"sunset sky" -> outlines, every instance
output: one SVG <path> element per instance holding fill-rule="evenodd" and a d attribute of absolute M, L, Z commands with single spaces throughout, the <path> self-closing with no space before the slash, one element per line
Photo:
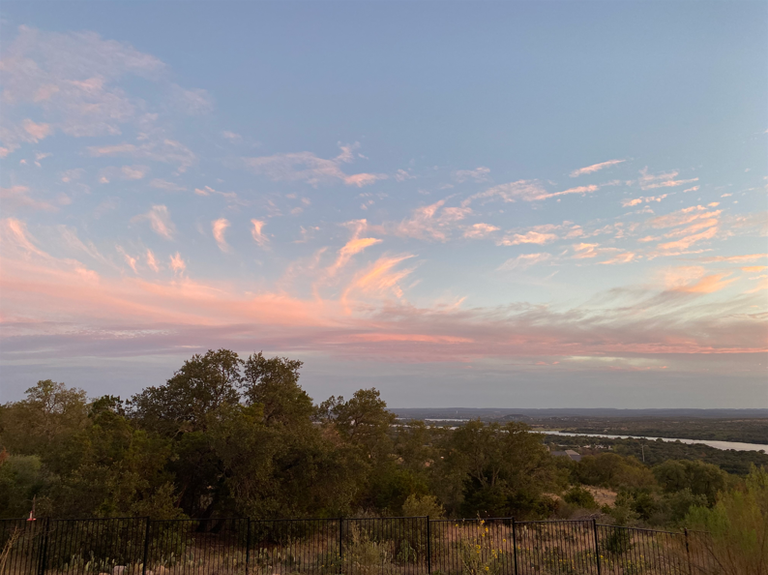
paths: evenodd
<path fill-rule="evenodd" d="M 0 8 L 0 227 L 1 401 L 16 400 L 39 379 L 51 378 L 88 391 L 126 396 L 164 381 L 192 354 L 220 347 L 303 359 L 302 384 L 316 401 L 375 385 L 390 406 L 575 407 L 768 407 L 768 195 L 768 3 L 762 2 L 123 2 L 4 2 Z"/>

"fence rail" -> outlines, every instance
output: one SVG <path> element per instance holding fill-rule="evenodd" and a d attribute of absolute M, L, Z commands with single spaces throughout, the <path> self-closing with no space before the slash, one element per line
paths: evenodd
<path fill-rule="evenodd" d="M 423 517 L 270 520 L 228 519 L 186 520 L 151 520 L 147 518 L 4 520 L 0 520 L 0 575 L 408 575 L 713 575 L 717 573 L 705 533 L 660 531 L 599 524 L 595 521 L 516 521 L 512 518 L 446 520 Z"/>

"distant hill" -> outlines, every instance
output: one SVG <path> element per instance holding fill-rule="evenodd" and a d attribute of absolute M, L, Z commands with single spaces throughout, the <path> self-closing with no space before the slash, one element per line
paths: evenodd
<path fill-rule="evenodd" d="M 762 409 L 624 409 L 602 408 L 552 408 L 532 409 L 510 408 L 477 408 L 454 407 L 450 408 L 389 408 L 399 417 L 405 419 L 421 419 L 466 420 L 470 419 L 495 420 L 513 420 L 524 421 L 533 419 L 565 417 L 610 418 L 668 418 L 673 417 L 726 419 L 755 418 L 768 418 L 768 408 Z"/>

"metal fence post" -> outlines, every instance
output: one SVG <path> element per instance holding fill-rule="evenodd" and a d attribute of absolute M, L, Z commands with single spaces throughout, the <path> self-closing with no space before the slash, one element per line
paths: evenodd
<path fill-rule="evenodd" d="M 147 565 L 149 557 L 150 530 L 150 518 L 146 517 L 145 534 L 143 555 L 142 566 L 142 575 L 146 575 Z"/>
<path fill-rule="evenodd" d="M 516 521 L 513 517 L 512 522 L 512 532 L 513 548 L 514 570 L 514 575 L 518 575 L 518 562 L 517 553 L 516 530 Z"/>
<path fill-rule="evenodd" d="M 688 575 L 692 575 L 691 558 L 690 556 L 689 541 L 688 531 L 686 527 L 684 530 L 685 540 L 685 546 L 687 558 L 688 570 Z"/>
<path fill-rule="evenodd" d="M 430 521 L 430 517 L 428 516 L 426 517 L 427 537 L 427 566 L 428 574 L 431 574 L 432 569 L 431 565 L 432 561 L 431 552 L 431 536 Z"/>
<path fill-rule="evenodd" d="M 343 566 L 342 568 L 343 562 L 343 517 L 340 516 L 338 520 L 339 522 L 339 573 L 343 573 Z"/>
<path fill-rule="evenodd" d="M 245 574 L 248 575 L 249 573 L 250 554 L 251 536 L 251 521 L 248 517 L 247 522 L 246 550 L 245 567 Z"/>
<path fill-rule="evenodd" d="M 43 535 L 43 539 L 40 552 L 40 559 L 38 567 L 38 575 L 44 575 L 47 564 L 47 558 L 49 541 L 50 523 L 50 518 L 44 519 L 43 528 L 44 531 Z"/>
<path fill-rule="evenodd" d="M 598 575 L 601 575 L 601 567 L 600 554 L 598 534 L 596 519 L 592 519 L 594 538 L 595 545 L 596 559 L 597 571 Z"/>

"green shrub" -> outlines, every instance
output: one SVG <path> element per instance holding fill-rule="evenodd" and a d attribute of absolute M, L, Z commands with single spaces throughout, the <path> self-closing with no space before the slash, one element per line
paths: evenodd
<path fill-rule="evenodd" d="M 586 509 L 597 509 L 598 506 L 591 492 L 582 487 L 573 487 L 564 494 L 563 498 L 566 503 Z"/>
<path fill-rule="evenodd" d="M 768 469 L 753 467 L 745 482 L 744 486 L 721 493 L 714 507 L 694 506 L 688 514 L 684 522 L 690 527 L 706 532 L 706 536 L 693 536 L 694 544 L 701 548 L 697 550 L 706 555 L 706 562 L 719 564 L 719 572 L 723 575 L 768 575 Z"/>

